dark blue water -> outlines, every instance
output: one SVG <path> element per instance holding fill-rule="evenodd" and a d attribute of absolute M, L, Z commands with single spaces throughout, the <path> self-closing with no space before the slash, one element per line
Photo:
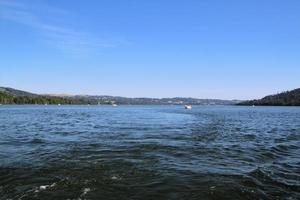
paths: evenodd
<path fill-rule="evenodd" d="M 115 107 L 105 106 L 1 106 L 0 107 L 0 199 L 134 199 L 283 199 L 300 199 L 300 107 L 250 107 L 194 106 L 192 110 L 186 110 L 179 106 L 121 106 Z"/>

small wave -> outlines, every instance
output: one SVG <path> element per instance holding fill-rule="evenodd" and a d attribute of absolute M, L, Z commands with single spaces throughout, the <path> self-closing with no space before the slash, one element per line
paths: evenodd
<path fill-rule="evenodd" d="M 287 179 L 285 182 L 284 177 L 278 177 L 277 173 L 274 171 L 268 171 L 261 168 L 257 168 L 249 173 L 249 176 L 255 179 L 256 183 L 258 183 L 262 186 L 264 187 L 268 187 L 268 188 L 273 191 L 266 191 L 270 194 L 271 194 L 276 190 L 280 190 L 288 192 L 300 192 L 300 185 L 296 184 L 289 184 Z"/>
<path fill-rule="evenodd" d="M 252 140 L 256 139 L 256 135 L 254 134 L 247 134 L 243 135 L 244 138 L 248 140 Z"/>
<path fill-rule="evenodd" d="M 85 196 L 87 193 L 91 191 L 91 189 L 89 188 L 84 188 L 83 190 L 83 194 L 82 192 L 81 196 Z"/>
<path fill-rule="evenodd" d="M 30 143 L 34 144 L 38 144 L 45 143 L 45 141 L 39 138 L 35 138 L 31 140 Z"/>
<path fill-rule="evenodd" d="M 296 133 L 291 133 L 287 136 L 287 140 L 292 141 L 300 140 L 300 132 Z"/>

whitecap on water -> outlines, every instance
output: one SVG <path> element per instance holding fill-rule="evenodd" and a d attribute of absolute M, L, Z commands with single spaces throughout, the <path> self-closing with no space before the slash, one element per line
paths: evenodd
<path fill-rule="evenodd" d="M 35 193 L 37 193 L 43 190 L 45 190 L 49 188 L 50 188 L 54 187 L 58 184 L 54 182 L 53 184 L 49 185 L 42 185 L 38 187 L 35 191 Z"/>
<path fill-rule="evenodd" d="M 81 197 L 84 197 L 87 193 L 91 191 L 91 189 L 89 188 L 84 188 L 82 193 L 78 199 L 79 200 L 81 200 Z"/>
<path fill-rule="evenodd" d="M 118 175 L 114 175 L 111 177 L 111 181 L 112 180 L 116 181 L 121 180 L 121 177 L 117 176 Z"/>
<path fill-rule="evenodd" d="M 43 190 L 45 190 L 50 186 L 48 185 L 43 185 L 39 186 L 34 192 L 37 193 Z"/>
<path fill-rule="evenodd" d="M 91 191 L 91 189 L 89 188 L 84 188 L 83 192 L 83 196 L 84 195 Z"/>

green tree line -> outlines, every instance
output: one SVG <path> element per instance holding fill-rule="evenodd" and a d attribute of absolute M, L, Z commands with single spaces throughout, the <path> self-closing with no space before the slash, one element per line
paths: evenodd
<path fill-rule="evenodd" d="M 79 98 L 70 98 L 62 97 L 44 96 L 39 95 L 33 96 L 17 96 L 10 94 L 6 92 L 1 92 L 0 90 L 0 104 L 94 104 L 98 103 L 96 100 Z"/>
<path fill-rule="evenodd" d="M 274 95 L 267 96 L 263 98 L 258 100 L 254 100 L 246 101 L 240 103 L 237 105 L 257 105 L 276 106 L 300 106 L 300 89 L 295 89 L 295 90 L 284 92 Z"/>

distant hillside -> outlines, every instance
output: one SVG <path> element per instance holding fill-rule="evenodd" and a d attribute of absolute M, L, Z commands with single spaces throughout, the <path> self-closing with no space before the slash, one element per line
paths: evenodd
<path fill-rule="evenodd" d="M 97 100 L 101 102 L 113 102 L 119 104 L 147 104 L 152 105 L 159 104 L 182 105 L 186 104 L 201 105 L 233 105 L 241 101 L 236 100 L 227 100 L 211 99 L 207 99 L 187 98 L 182 97 L 168 98 L 133 98 L 114 96 L 92 96 L 89 95 L 85 96 L 74 96 L 71 98 L 81 98 L 83 97 L 88 99 Z"/>
<path fill-rule="evenodd" d="M 179 97 L 173 98 L 131 98 L 114 96 L 80 95 L 68 95 L 64 96 L 46 95 L 40 95 L 11 88 L 0 87 L 0 104 L 110 104 L 114 103 L 119 104 L 136 104 L 140 105 L 144 104 L 155 105 L 163 104 L 168 105 L 182 105 L 186 104 L 201 105 L 234 105 L 240 101 L 232 100 L 206 99 L 186 98 Z"/>
<path fill-rule="evenodd" d="M 36 94 L 32 94 L 34 93 L 27 92 L 20 90 L 15 89 L 7 87 L 0 87 L 0 92 L 4 92 L 8 93 L 12 95 L 19 96 L 39 96 Z"/>
<path fill-rule="evenodd" d="M 40 95 L 28 92 L 5 87 L 0 87 L 0 104 L 86 104 L 93 103 L 90 100 L 78 98 L 78 99 L 65 98 L 61 97 L 50 96 Z"/>
<path fill-rule="evenodd" d="M 283 92 L 278 94 L 272 95 L 267 96 L 261 99 L 256 100 L 244 101 L 239 103 L 238 105 L 261 105 L 280 106 L 300 106 L 300 88 L 298 89 L 297 89 L 290 91 Z"/>

